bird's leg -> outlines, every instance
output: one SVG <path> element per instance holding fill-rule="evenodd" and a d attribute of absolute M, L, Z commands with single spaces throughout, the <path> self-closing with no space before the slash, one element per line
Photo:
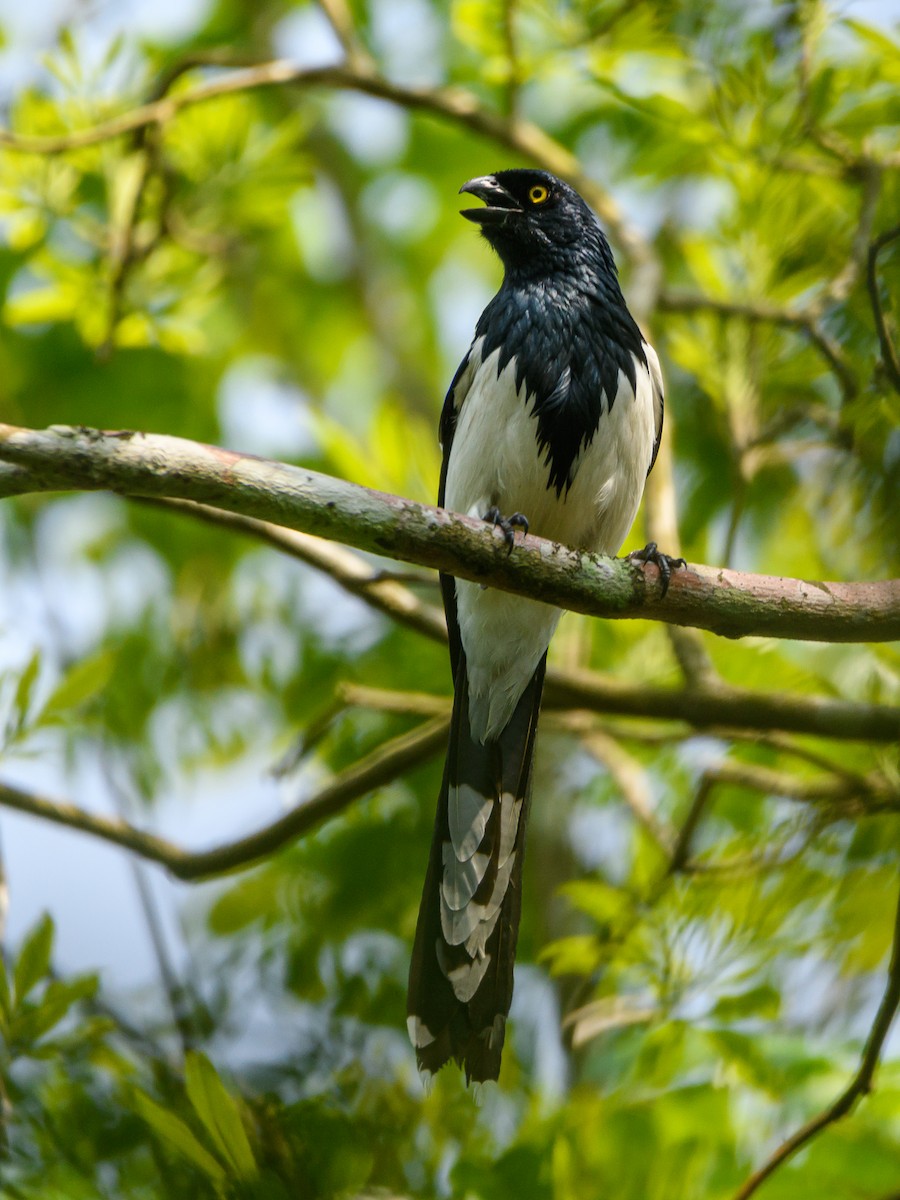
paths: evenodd
<path fill-rule="evenodd" d="M 505 518 L 495 505 L 484 514 L 483 519 L 501 530 L 508 549 L 508 553 L 511 553 L 514 543 L 514 528 L 521 528 L 524 534 L 528 534 L 529 522 L 526 516 L 519 511 Z"/>
<path fill-rule="evenodd" d="M 686 567 L 686 562 L 684 558 L 670 556 L 659 551 L 656 542 L 651 541 L 642 549 L 631 552 L 626 557 L 626 561 L 640 563 L 652 563 L 657 566 L 660 576 L 661 591 L 662 597 L 666 596 L 672 571 L 676 569 Z"/>

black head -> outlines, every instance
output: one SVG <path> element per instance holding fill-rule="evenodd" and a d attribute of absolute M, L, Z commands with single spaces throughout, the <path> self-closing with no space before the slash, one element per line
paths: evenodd
<path fill-rule="evenodd" d="M 460 188 L 460 193 L 469 193 L 484 201 L 486 208 L 464 209 L 461 215 L 481 226 L 482 233 L 499 255 L 508 271 L 540 274 L 562 270 L 584 263 L 595 262 L 598 268 L 614 269 L 611 253 L 596 217 L 580 195 L 570 186 L 546 171 L 526 169 L 510 169 L 470 180 Z"/>

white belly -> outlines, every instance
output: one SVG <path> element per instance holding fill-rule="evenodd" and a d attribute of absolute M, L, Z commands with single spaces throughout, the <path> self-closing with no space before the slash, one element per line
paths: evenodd
<path fill-rule="evenodd" d="M 537 422 L 523 388 L 515 389 L 515 359 L 497 377 L 498 350 L 476 368 L 457 419 L 446 476 L 445 507 L 480 519 L 493 506 L 505 516 L 524 512 L 532 534 L 597 553 L 616 554 L 625 538 L 639 506 L 655 440 L 655 406 L 650 376 L 644 364 L 636 362 L 637 393 L 633 398 L 629 381 L 620 373 L 618 394 L 610 412 L 605 410 L 593 440 L 579 455 L 570 488 L 560 496 L 549 485 L 549 468 L 537 450 Z M 458 579 L 456 586 L 459 627 L 468 667 L 471 730 L 481 742 L 495 737 L 504 727 L 548 645 L 561 613 L 557 608 Z M 479 347 L 475 345 L 471 362 L 478 363 Z"/>

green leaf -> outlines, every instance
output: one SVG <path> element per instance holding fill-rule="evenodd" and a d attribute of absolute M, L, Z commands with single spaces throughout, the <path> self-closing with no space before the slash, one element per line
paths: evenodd
<path fill-rule="evenodd" d="M 115 657 L 111 651 L 103 651 L 77 664 L 68 670 L 51 695 L 42 715 L 43 718 L 59 716 L 82 705 L 102 691 L 111 677 L 115 662 Z"/>
<path fill-rule="evenodd" d="M 76 312 L 79 297 L 77 289 L 66 283 L 57 283 L 44 287 L 37 287 L 7 300 L 2 314 L 6 322 L 12 326 L 53 323 L 70 319 Z"/>
<path fill-rule="evenodd" d="M 587 976 L 596 968 L 601 958 L 601 953 L 597 938 L 589 935 L 573 935 L 556 940 L 544 949 L 541 955 L 542 960 L 549 963 L 551 972 L 554 976 L 570 974 Z"/>
<path fill-rule="evenodd" d="M 74 1004 L 96 992 L 98 978 L 94 975 L 86 975 L 71 981 L 51 980 L 39 1002 L 26 1004 L 17 1010 L 10 1024 L 9 1036 L 11 1041 L 17 1044 L 23 1053 L 34 1054 L 37 1043 L 66 1017 Z"/>
<path fill-rule="evenodd" d="M 250 1143 L 242 1123 L 238 1104 L 225 1087 L 210 1061 L 200 1053 L 192 1052 L 187 1055 L 185 1067 L 186 1086 L 189 1099 L 222 1156 L 228 1160 L 240 1178 L 247 1179 L 256 1174 L 256 1164 Z"/>
<path fill-rule="evenodd" d="M 153 1128 L 156 1133 L 196 1166 L 217 1184 L 224 1183 L 226 1176 L 225 1170 L 215 1157 L 202 1145 L 186 1124 L 143 1092 L 136 1091 L 133 1095 L 132 1100 L 133 1106 L 139 1115 Z"/>
<path fill-rule="evenodd" d="M 45 977 L 48 972 L 54 937 L 54 926 L 50 916 L 45 913 L 27 937 L 21 948 L 14 969 L 13 984 L 17 1007 L 37 984 Z"/>
<path fill-rule="evenodd" d="M 8 214 L 6 220 L 5 238 L 10 248 L 19 252 L 27 251 L 40 242 L 47 232 L 47 224 L 42 214 L 31 210 L 20 211 Z"/>
<path fill-rule="evenodd" d="M 8 1028 L 12 1000 L 4 956 L 0 955 L 0 1030 L 6 1035 Z"/>
<path fill-rule="evenodd" d="M 563 885 L 560 890 L 575 907 L 590 917 L 601 927 L 615 926 L 629 912 L 631 905 L 630 899 L 622 889 L 616 888 L 599 879 L 572 881 Z"/>
<path fill-rule="evenodd" d="M 110 213 L 110 222 L 113 230 L 121 230 L 131 221 L 139 193 L 144 181 L 146 166 L 145 153 L 141 151 L 125 156 L 117 162 L 111 182 Z"/>
<path fill-rule="evenodd" d="M 843 19 L 842 23 L 853 31 L 861 41 L 865 42 L 874 50 L 880 51 L 888 62 L 896 62 L 900 52 L 900 41 L 895 41 L 883 30 L 862 21 L 848 17 Z"/>
<path fill-rule="evenodd" d="M 770 985 L 764 984 L 740 993 L 720 997 L 712 1011 L 713 1017 L 726 1023 L 754 1016 L 772 1019 L 778 1016 L 781 1005 L 780 992 Z"/>
<path fill-rule="evenodd" d="M 34 684 L 38 676 L 40 664 L 40 653 L 36 651 L 32 656 L 18 680 L 13 699 L 13 719 L 12 726 L 13 736 L 18 735 L 25 728 L 30 708 Z"/>

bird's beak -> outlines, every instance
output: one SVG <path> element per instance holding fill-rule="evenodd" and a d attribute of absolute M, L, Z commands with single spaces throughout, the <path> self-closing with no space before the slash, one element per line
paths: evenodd
<path fill-rule="evenodd" d="M 493 176 L 485 176 L 472 179 L 463 184 L 459 190 L 460 194 L 468 193 L 485 202 L 486 208 L 466 209 L 462 210 L 461 215 L 469 220 L 480 224 L 499 223 L 505 220 L 513 213 L 521 213 L 521 207 L 514 197 L 501 186 Z"/>

